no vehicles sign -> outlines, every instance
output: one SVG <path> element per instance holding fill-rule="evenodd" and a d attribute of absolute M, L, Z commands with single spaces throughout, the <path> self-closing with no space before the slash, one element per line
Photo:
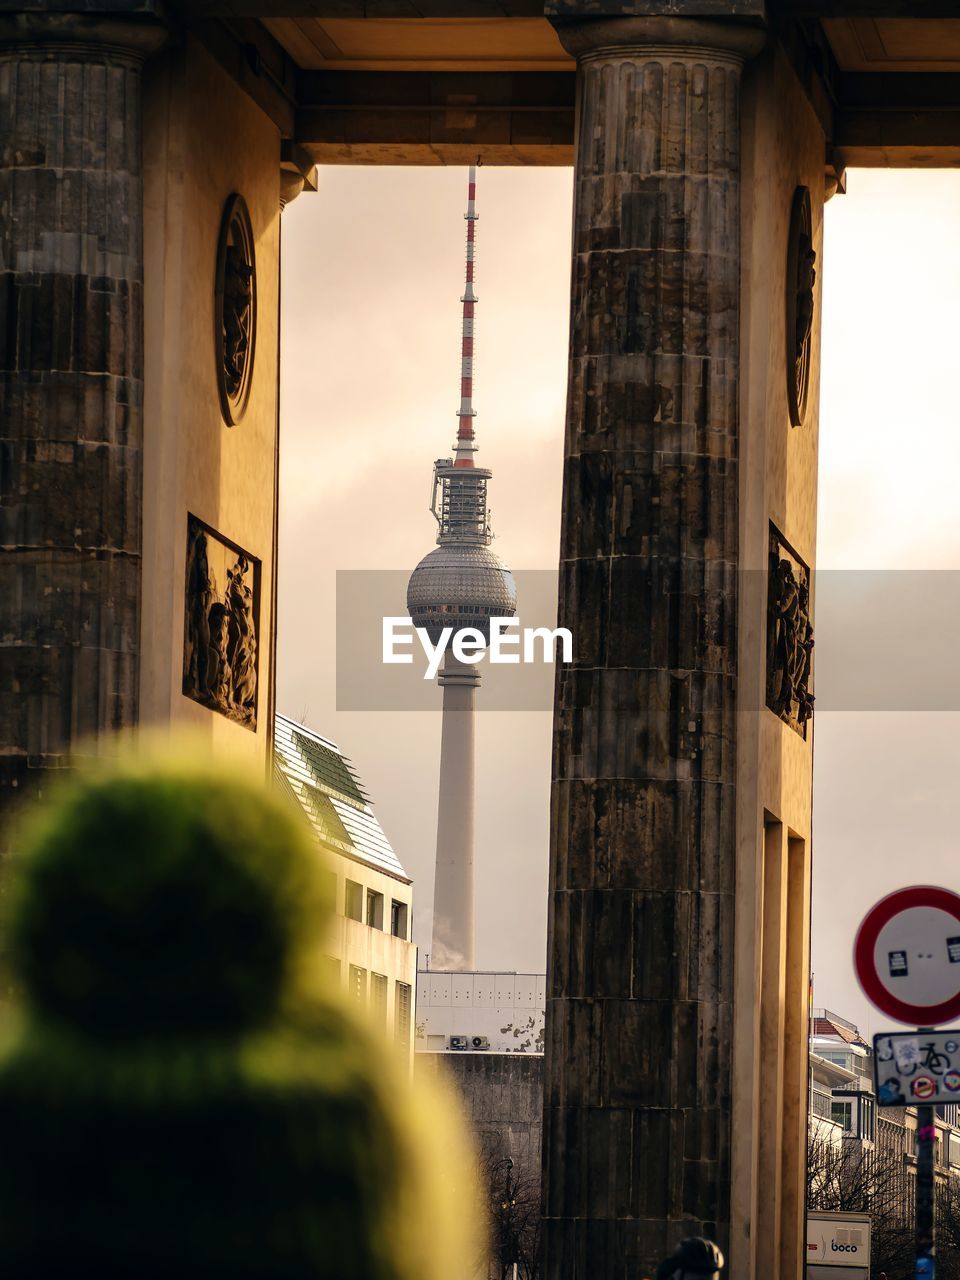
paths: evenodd
<path fill-rule="evenodd" d="M 913 886 L 888 895 L 873 907 L 859 927 L 854 946 L 854 962 L 857 975 L 865 994 L 877 1008 L 901 1023 L 932 1026 L 960 1018 L 960 895 L 936 886 Z"/>

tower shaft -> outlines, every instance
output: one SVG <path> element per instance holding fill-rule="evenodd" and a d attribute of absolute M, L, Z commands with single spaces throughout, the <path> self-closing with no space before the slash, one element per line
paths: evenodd
<path fill-rule="evenodd" d="M 448 652 L 443 669 L 438 678 L 443 690 L 441 750 L 431 966 L 441 970 L 468 971 L 475 968 L 475 896 L 474 887 L 475 831 L 476 693 L 481 677 L 474 667 L 461 664 Z"/>

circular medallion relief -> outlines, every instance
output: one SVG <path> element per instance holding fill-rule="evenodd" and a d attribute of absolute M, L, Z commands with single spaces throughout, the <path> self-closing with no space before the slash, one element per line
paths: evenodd
<path fill-rule="evenodd" d="M 816 253 L 813 247 L 811 204 L 809 188 L 797 187 L 793 200 L 788 243 L 786 288 L 786 354 L 788 405 L 792 425 L 801 426 L 806 410 L 809 382 L 814 311 L 814 298 Z"/>
<path fill-rule="evenodd" d="M 215 333 L 218 388 L 222 413 L 227 424 L 234 425 L 240 421 L 246 408 L 251 384 L 255 351 L 256 321 L 256 270 L 253 231 L 246 203 L 240 194 L 232 194 L 226 203 L 221 224 L 217 256 L 215 305 Z"/>

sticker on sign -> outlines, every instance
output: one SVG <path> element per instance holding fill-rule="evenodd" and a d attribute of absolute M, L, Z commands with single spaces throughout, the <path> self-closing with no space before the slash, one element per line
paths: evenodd
<path fill-rule="evenodd" d="M 960 1102 L 960 1031 L 886 1032 L 874 1035 L 874 1080 L 878 1106 L 901 1107 L 920 1102 L 933 1105 Z"/>
<path fill-rule="evenodd" d="M 900 1022 L 929 1025 L 946 1022 L 960 1016 L 960 895 L 936 886 L 916 886 L 891 893 L 872 908 L 859 927 L 854 946 L 854 962 L 857 975 L 865 994 L 878 1009 Z"/>

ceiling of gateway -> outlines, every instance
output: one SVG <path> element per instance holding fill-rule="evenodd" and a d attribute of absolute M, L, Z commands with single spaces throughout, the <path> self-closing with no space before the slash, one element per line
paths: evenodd
<path fill-rule="evenodd" d="M 839 18 L 823 20 L 823 27 L 840 68 L 846 71 L 876 72 L 889 71 L 921 72 L 960 71 L 960 19 Z"/>
<path fill-rule="evenodd" d="M 487 18 L 418 19 L 354 18 L 264 18 L 264 25 L 302 69 L 477 71 L 549 71 L 573 69 L 573 59 L 564 51 L 552 26 L 545 18 Z"/>
<path fill-rule="evenodd" d="M 477 18 L 285 17 L 263 19 L 263 24 L 302 69 L 481 71 L 544 71 L 572 69 L 573 63 L 546 17 L 496 17 Z M 841 72 L 933 72 L 960 71 L 960 18 L 914 18 L 848 17 L 822 19 L 822 27 Z"/>

